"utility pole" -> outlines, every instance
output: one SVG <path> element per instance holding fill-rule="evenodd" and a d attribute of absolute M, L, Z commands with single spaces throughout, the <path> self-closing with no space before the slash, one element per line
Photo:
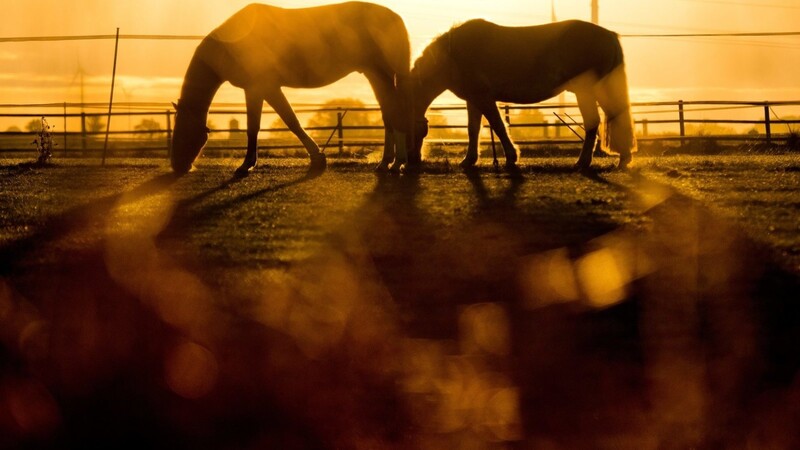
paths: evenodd
<path fill-rule="evenodd" d="M 591 22 L 594 24 L 599 24 L 599 11 L 598 13 L 599 7 L 599 0 L 591 0 Z"/>

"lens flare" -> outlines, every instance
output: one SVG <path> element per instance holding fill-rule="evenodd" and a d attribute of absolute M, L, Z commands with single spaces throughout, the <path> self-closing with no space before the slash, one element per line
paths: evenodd
<path fill-rule="evenodd" d="M 586 300 L 590 306 L 597 308 L 607 307 L 618 303 L 626 297 L 626 286 L 631 280 L 629 274 L 625 273 L 617 262 L 614 253 L 608 249 L 604 248 L 590 253 L 581 258 L 576 265 L 577 272 L 581 287 Z"/>
<path fill-rule="evenodd" d="M 198 399 L 208 394 L 214 387 L 217 381 L 219 370 L 217 360 L 209 350 L 199 344 L 191 342 L 182 342 L 174 347 L 165 359 L 165 381 L 171 390 L 182 397 L 189 399 Z"/>

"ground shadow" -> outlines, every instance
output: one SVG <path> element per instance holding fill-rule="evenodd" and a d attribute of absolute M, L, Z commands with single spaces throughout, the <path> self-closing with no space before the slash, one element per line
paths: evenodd
<path fill-rule="evenodd" d="M 121 202 L 134 202 L 143 198 L 157 194 L 170 187 L 179 178 L 173 174 L 167 173 L 156 177 L 128 191 L 108 196 L 71 208 L 60 214 L 49 217 L 28 236 L 14 241 L 0 248 L 0 275 L 7 274 L 13 270 L 15 265 L 25 258 L 31 251 L 44 247 L 77 229 L 86 227 L 87 222 L 106 215 Z"/>

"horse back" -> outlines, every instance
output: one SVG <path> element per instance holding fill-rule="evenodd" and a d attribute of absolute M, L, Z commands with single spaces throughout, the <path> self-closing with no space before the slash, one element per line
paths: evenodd
<path fill-rule="evenodd" d="M 586 22 L 573 20 L 535 26 L 519 27 L 506 27 L 479 19 L 467 22 L 453 29 L 445 36 L 452 60 L 462 77 L 461 83 L 483 83 L 487 86 L 465 86 L 474 89 L 513 90 L 517 94 L 509 94 L 504 97 L 523 97 L 526 103 L 544 100 L 554 95 L 571 80 L 588 72 L 598 79 L 604 77 L 623 62 L 622 51 L 616 34 L 602 27 Z M 512 98 L 507 101 L 520 101 Z M 522 88 L 528 91 L 521 93 Z"/>
<path fill-rule="evenodd" d="M 406 29 L 401 18 L 389 9 L 382 6 L 363 2 L 348 2 L 309 8 L 286 9 L 262 4 L 251 4 L 242 9 L 209 34 L 198 49 L 221 74 L 223 78 L 240 87 L 257 82 L 269 82 L 279 86 L 302 87 L 314 87 L 329 84 L 353 71 L 377 70 L 392 75 L 408 73 L 410 48 Z"/>

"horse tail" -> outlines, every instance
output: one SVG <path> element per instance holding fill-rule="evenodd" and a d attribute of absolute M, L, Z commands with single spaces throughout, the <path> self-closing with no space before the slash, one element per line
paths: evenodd
<path fill-rule="evenodd" d="M 616 37 L 613 57 L 614 67 L 597 84 L 597 99 L 606 116 L 601 130 L 601 147 L 605 150 L 614 152 L 624 156 L 628 156 L 637 149 L 637 145 L 634 133 L 634 124 L 631 110 L 625 65 L 621 47 Z"/>

